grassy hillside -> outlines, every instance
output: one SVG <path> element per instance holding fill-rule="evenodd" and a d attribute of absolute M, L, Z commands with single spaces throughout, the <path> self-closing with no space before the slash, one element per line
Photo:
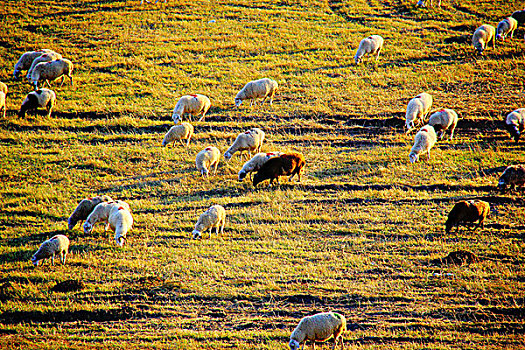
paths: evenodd
<path fill-rule="evenodd" d="M 524 1 L 443 1 L 442 9 L 416 9 L 415 0 L 293 1 L 172 1 L 140 5 L 140 1 L 6 1 L 0 5 L 4 34 L 0 42 L 0 80 L 9 86 L 6 119 L 0 119 L 0 349 L 47 349 L 286 349 L 290 333 L 302 316 L 331 309 L 347 316 L 349 330 L 345 333 L 346 349 L 516 349 L 524 347 L 525 207 L 523 192 L 503 195 L 494 188 L 505 166 L 524 162 L 523 143 L 512 143 L 500 122 L 508 112 L 524 106 L 524 30 L 478 57 L 470 45 L 470 34 L 482 23 L 494 24 L 525 5 Z M 194 167 L 195 154 L 210 144 L 225 152 L 238 133 L 257 126 L 266 132 L 264 151 L 300 151 L 308 162 L 301 183 L 284 181 L 275 189 L 236 181 L 243 163 L 236 154 L 228 164 L 222 158 L 218 175 L 202 180 Z M 32 85 L 12 78 L 13 67 L 23 52 L 40 48 L 53 49 L 74 62 L 74 85 L 51 83 L 57 94 L 57 107 L 49 119 L 42 111 L 19 118 L 16 113 Z M 403 128 L 406 103 L 423 90 L 434 95 L 433 109 L 454 108 L 461 118 L 454 139 L 438 142 L 429 161 L 410 164 L 407 157 L 415 134 L 405 135 Z M 97 226 L 92 235 L 85 235 L 79 226 L 67 231 L 67 219 L 81 199 L 103 193 L 130 203 L 135 223 L 124 248 L 116 248 L 112 234 Z M 192 121 L 196 134 L 189 148 L 160 146 L 163 136 L 172 124 L 171 113 L 180 95 L 202 92 L 212 99 L 212 107 L 204 122 Z M 481 197 L 493 208 L 483 230 L 444 233 L 444 222 L 455 201 Z M 281 85 L 274 104 L 234 109 L 234 96 L 248 80 L 270 76 Z M 33 267 L 29 259 L 43 241 L 56 234 L 66 234 L 72 241 L 67 265 Z M 228 212 L 224 237 L 191 241 L 191 232 L 198 216 L 211 204 L 222 204 Z M 360 39 L 372 34 L 383 35 L 386 44 L 378 62 L 367 57 L 359 67 L 353 61 Z M 468 250 L 481 257 L 479 262 L 457 266 L 432 265 L 428 262 L 457 250 Z M 52 291 L 56 284 L 70 279 L 82 280 L 84 289 L 68 293 Z"/>

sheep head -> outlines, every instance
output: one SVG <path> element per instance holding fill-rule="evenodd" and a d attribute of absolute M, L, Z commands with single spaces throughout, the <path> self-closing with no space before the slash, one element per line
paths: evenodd
<path fill-rule="evenodd" d="M 238 174 L 238 181 L 243 181 L 247 174 L 246 172 L 242 171 L 241 170 Z"/>
<path fill-rule="evenodd" d="M 195 229 L 195 230 L 192 231 L 192 238 L 195 239 L 200 239 L 202 237 L 201 232 Z"/>
<path fill-rule="evenodd" d="M 115 237 L 116 241 L 116 244 L 121 247 L 124 245 L 126 240 L 125 237 L 121 236 L 117 236 L 119 237 Z"/>
<path fill-rule="evenodd" d="M 300 346 L 300 344 L 297 340 L 293 339 L 291 339 L 289 343 L 289 346 L 291 350 L 298 350 Z"/>
<path fill-rule="evenodd" d="M 242 104 L 243 100 L 239 98 L 235 98 L 235 106 L 238 107 Z"/>
<path fill-rule="evenodd" d="M 181 123 L 182 119 L 180 114 L 176 112 L 174 112 L 172 116 L 172 119 L 175 124 L 176 125 L 180 123 Z"/>
<path fill-rule="evenodd" d="M 229 151 L 227 151 L 224 153 L 224 157 L 226 161 L 229 161 L 231 159 L 232 155 Z"/>
<path fill-rule="evenodd" d="M 418 155 L 414 153 L 410 153 L 409 158 L 410 162 L 413 163 L 417 162 L 419 158 L 419 156 Z"/>
<path fill-rule="evenodd" d="M 37 259 L 35 255 L 33 255 L 31 259 L 32 262 L 35 267 L 37 267 L 39 265 L 40 261 L 40 260 Z"/>
<path fill-rule="evenodd" d="M 71 230 L 72 230 L 77 223 L 77 221 L 76 221 L 70 217 L 69 219 L 68 217 L 68 229 Z"/>
<path fill-rule="evenodd" d="M 93 225 L 88 222 L 85 222 L 83 225 L 84 233 L 86 234 L 90 234 L 93 228 Z"/>

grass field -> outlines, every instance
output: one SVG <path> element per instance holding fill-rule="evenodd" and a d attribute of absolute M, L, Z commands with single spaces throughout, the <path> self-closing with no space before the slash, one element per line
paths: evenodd
<path fill-rule="evenodd" d="M 524 162 L 524 144 L 511 142 L 501 123 L 507 113 L 523 106 L 525 87 L 523 27 L 514 36 L 478 57 L 470 45 L 470 35 L 481 23 L 494 24 L 525 5 L 525 1 L 444 1 L 441 9 L 415 8 L 416 0 L 292 1 L 171 1 L 140 5 L 140 1 L 4 1 L 0 6 L 4 34 L 0 40 L 0 80 L 9 85 L 6 119 L 0 119 L 0 349 L 286 349 L 290 333 L 303 316 L 332 309 L 346 315 L 349 330 L 345 334 L 345 349 L 516 349 L 525 348 L 525 203 L 522 192 L 502 195 L 494 188 L 505 166 Z M 202 181 L 193 164 L 197 151 L 214 144 L 224 153 L 238 133 L 257 126 L 266 132 L 264 151 L 300 151 L 308 161 L 301 183 L 283 181 L 276 189 L 237 181 L 237 174 L 243 163 L 236 154 L 228 164 L 222 158 L 218 174 Z M 74 85 L 51 83 L 57 94 L 57 106 L 50 119 L 41 111 L 19 119 L 17 112 L 31 84 L 11 78 L 14 65 L 23 52 L 40 48 L 53 49 L 74 62 Z M 434 95 L 433 109 L 454 108 L 461 117 L 454 140 L 439 141 L 430 160 L 412 164 L 407 159 L 414 135 L 402 131 L 407 101 L 424 90 Z M 129 202 L 135 221 L 124 248 L 116 247 L 112 234 L 104 234 L 102 224 L 86 237 L 79 226 L 67 231 L 67 218 L 82 198 L 103 194 Z M 193 121 L 196 135 L 189 147 L 161 147 L 162 138 L 172 124 L 171 112 L 179 96 L 190 93 L 205 93 L 213 101 L 209 116 L 202 122 Z M 483 230 L 444 233 L 444 222 L 455 201 L 481 197 L 493 208 Z M 234 107 L 234 95 L 247 81 L 264 77 L 276 79 L 280 87 L 273 105 Z M 34 268 L 29 259 L 43 241 L 56 234 L 65 234 L 72 240 L 67 264 Z M 199 215 L 211 204 L 221 204 L 228 210 L 225 235 L 193 241 L 190 234 Z M 368 58 L 357 67 L 353 58 L 360 40 L 371 34 L 383 35 L 386 44 L 378 62 Z M 435 266 L 428 262 L 461 248 L 479 255 L 481 261 L 463 266 Z M 51 291 L 56 284 L 70 279 L 83 281 L 83 290 L 65 293 Z"/>

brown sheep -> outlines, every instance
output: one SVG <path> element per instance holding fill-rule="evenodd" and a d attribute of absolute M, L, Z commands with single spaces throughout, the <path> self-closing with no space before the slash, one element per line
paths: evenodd
<path fill-rule="evenodd" d="M 298 176 L 298 181 L 300 181 L 300 174 L 306 163 L 303 155 L 299 153 L 288 153 L 268 160 L 259 170 L 253 179 L 254 188 L 261 182 L 269 179 L 271 185 L 275 179 L 278 182 L 279 176 L 285 176 L 290 175 L 289 181 L 297 174 Z"/>
<path fill-rule="evenodd" d="M 479 221 L 477 225 L 474 229 L 475 230 L 480 227 L 483 228 L 483 223 L 488 214 L 490 210 L 490 206 L 487 202 L 479 200 L 470 200 L 468 201 L 461 201 L 456 203 L 451 211 L 445 224 L 446 228 L 446 233 L 449 234 L 454 226 L 460 227 L 459 226 L 460 223 L 469 223 L 473 225 L 475 221 Z"/>
<path fill-rule="evenodd" d="M 503 193 L 514 190 L 515 186 L 521 187 L 525 186 L 525 165 L 513 165 L 508 167 L 507 167 L 501 176 L 498 183 L 498 189 Z"/>

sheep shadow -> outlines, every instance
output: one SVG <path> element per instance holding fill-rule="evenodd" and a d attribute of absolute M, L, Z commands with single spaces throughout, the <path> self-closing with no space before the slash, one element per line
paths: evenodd
<path fill-rule="evenodd" d="M 31 243 L 37 242 L 41 243 L 46 240 L 58 234 L 62 234 L 67 236 L 68 231 L 64 230 L 56 230 L 56 231 L 37 233 L 20 237 L 12 238 L 8 239 L 3 243 L 12 247 L 25 246 Z"/>
<path fill-rule="evenodd" d="M 24 250 L 19 250 L 17 251 L 0 254 L 0 259 L 3 263 L 16 262 L 29 261 L 35 252 L 34 250 L 22 249 Z"/>

